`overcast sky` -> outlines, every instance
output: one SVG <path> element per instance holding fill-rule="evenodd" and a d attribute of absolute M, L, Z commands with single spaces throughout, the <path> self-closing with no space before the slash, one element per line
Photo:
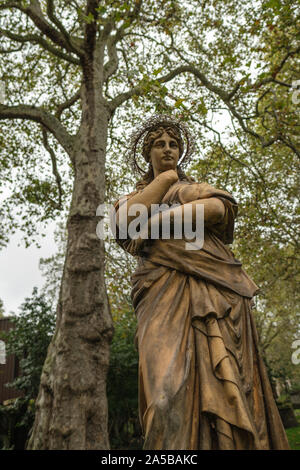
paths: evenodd
<path fill-rule="evenodd" d="M 49 257 L 57 252 L 57 247 L 54 241 L 53 235 L 55 224 L 49 226 L 47 237 L 42 239 L 40 249 L 33 246 L 26 249 L 21 241 L 22 237 L 21 231 L 10 238 L 10 242 L 7 247 L 0 250 L 0 298 L 4 301 L 5 316 L 12 311 L 17 313 L 19 307 L 26 297 L 31 296 L 32 291 L 34 286 L 42 287 L 45 282 L 39 269 L 39 261 L 41 257 Z"/>

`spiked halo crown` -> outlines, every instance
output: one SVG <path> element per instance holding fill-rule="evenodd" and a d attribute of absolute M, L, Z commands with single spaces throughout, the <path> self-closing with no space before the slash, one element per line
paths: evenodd
<path fill-rule="evenodd" d="M 155 114 L 144 122 L 131 134 L 128 149 L 126 154 L 126 158 L 132 169 L 135 174 L 144 175 L 147 171 L 142 168 L 141 167 L 137 159 L 137 155 L 142 153 L 141 150 L 143 139 L 149 131 L 154 130 L 160 126 L 165 127 L 175 127 L 179 131 L 184 143 L 184 150 L 178 163 L 178 166 L 183 169 L 189 161 L 194 150 L 194 140 L 189 131 L 185 123 L 174 117 L 169 115 L 165 115 Z"/>

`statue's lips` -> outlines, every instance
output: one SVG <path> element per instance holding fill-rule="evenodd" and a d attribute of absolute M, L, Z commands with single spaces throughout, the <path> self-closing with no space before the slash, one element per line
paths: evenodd
<path fill-rule="evenodd" d="M 173 161 L 174 159 L 174 158 L 170 156 L 167 156 L 163 157 L 163 160 L 168 161 Z"/>

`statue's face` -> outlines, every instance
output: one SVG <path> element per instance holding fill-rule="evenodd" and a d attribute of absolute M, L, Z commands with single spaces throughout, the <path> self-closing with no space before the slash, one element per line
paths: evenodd
<path fill-rule="evenodd" d="M 179 147 L 177 141 L 166 132 L 164 132 L 161 136 L 154 140 L 153 144 L 150 151 L 150 159 L 154 172 L 154 176 L 165 171 L 173 169 L 174 170 L 176 169 L 179 157 Z"/>

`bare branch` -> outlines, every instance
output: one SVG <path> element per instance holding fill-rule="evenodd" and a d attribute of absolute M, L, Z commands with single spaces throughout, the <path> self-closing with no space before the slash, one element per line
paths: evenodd
<path fill-rule="evenodd" d="M 255 89 L 260 88 L 262 85 L 270 83 L 275 83 L 286 87 L 291 88 L 292 85 L 288 84 L 277 79 L 275 78 L 282 69 L 288 58 L 296 54 L 300 51 L 300 46 L 296 49 L 288 52 L 281 61 L 279 65 L 275 70 L 272 75 L 272 76 L 264 78 L 264 79 L 257 82 L 251 86 Z M 241 84 L 240 82 L 235 85 L 233 89 L 229 94 L 229 99 L 233 99 L 232 98 L 236 93 L 239 89 Z"/>
<path fill-rule="evenodd" d="M 226 92 L 209 81 L 206 76 L 192 65 L 184 65 L 176 68 L 172 71 L 162 77 L 157 78 L 158 83 L 165 83 L 170 81 L 177 76 L 183 73 L 187 72 L 191 73 L 197 77 L 206 88 L 218 95 L 227 105 L 228 96 Z M 141 85 L 137 85 L 137 86 L 130 90 L 119 95 L 111 101 L 111 106 L 113 110 L 129 99 L 133 96 L 139 96 L 143 94 L 143 88 Z"/>
<path fill-rule="evenodd" d="M 55 28 L 47 21 L 42 12 L 40 4 L 38 0 L 31 0 L 30 6 L 24 9 L 25 13 L 29 16 L 39 30 L 55 43 L 61 47 L 65 48 L 68 52 L 75 52 L 78 56 L 82 56 L 82 51 L 79 47 L 74 45 L 75 44 L 70 45 L 71 38 L 67 41 L 62 33 Z"/>
<path fill-rule="evenodd" d="M 134 87 L 134 83 L 131 77 L 130 76 L 129 71 L 130 73 L 130 68 L 127 56 L 124 47 L 122 47 L 120 51 L 122 55 L 126 68 L 127 75 L 129 83 L 132 87 Z"/>
<path fill-rule="evenodd" d="M 5 2 L 7 3 L 2 3 L 0 6 L 0 10 L 2 10 L 14 8 L 18 9 L 22 11 L 24 11 L 24 7 L 21 6 L 20 3 L 14 2 Z"/>
<path fill-rule="evenodd" d="M 50 113 L 44 109 L 28 105 L 8 106 L 0 104 L 0 120 L 5 119 L 17 119 L 30 120 L 42 124 L 48 131 L 52 133 L 60 144 L 72 159 L 73 145 L 73 138 L 66 130 L 59 120 L 54 116 Z"/>
<path fill-rule="evenodd" d="M 288 147 L 300 158 L 300 152 L 299 150 L 290 139 L 286 137 L 286 138 L 281 135 L 280 135 L 278 140 L 279 140 L 285 144 Z"/>
<path fill-rule="evenodd" d="M 204 73 L 203 73 L 191 64 L 178 67 L 164 76 L 157 79 L 158 83 L 165 83 L 171 80 L 180 74 L 185 73 L 191 73 L 210 91 L 220 98 L 228 108 L 231 113 L 237 120 L 244 131 L 259 140 L 263 148 L 270 146 L 279 140 L 283 141 L 283 137 L 278 134 L 267 140 L 264 137 L 248 127 L 245 123 L 246 118 L 239 113 L 236 108 L 231 102 L 232 92 L 228 93 L 221 88 L 210 81 Z M 115 109 L 126 101 L 134 96 L 140 96 L 144 93 L 142 84 L 137 86 L 115 97 L 110 103 L 111 110 L 114 111 Z M 299 152 L 293 144 L 285 141 L 283 142 L 287 145 L 299 156 Z"/>
<path fill-rule="evenodd" d="M 248 127 L 244 122 L 244 117 L 238 113 L 234 106 L 228 101 L 224 101 L 227 105 L 232 114 L 238 121 L 242 129 L 247 133 L 251 135 L 260 141 L 263 148 L 271 146 L 274 143 L 278 140 L 278 136 L 277 135 L 269 140 L 265 140 L 265 138 L 259 134 Z"/>
<path fill-rule="evenodd" d="M 288 59 L 293 56 L 300 52 L 300 46 L 294 50 L 290 50 L 283 58 L 278 66 L 273 73 L 271 77 L 267 77 L 264 79 L 255 83 L 253 87 L 258 88 L 265 84 L 272 82 L 274 82 L 282 84 L 286 86 L 289 86 L 286 84 L 282 83 L 275 80 L 277 75 L 282 69 Z"/>
<path fill-rule="evenodd" d="M 51 53 L 56 56 L 62 59 L 74 64 L 79 65 L 80 63 L 79 59 L 72 56 L 63 52 L 62 50 L 58 49 L 53 46 L 45 39 L 43 37 L 36 34 L 18 35 L 20 34 L 13 33 L 7 30 L 0 29 L 1 34 L 10 39 L 16 42 L 23 44 L 27 42 L 34 44 L 38 44 Z"/>
<path fill-rule="evenodd" d="M 54 43 L 59 46 L 65 49 L 69 52 L 75 53 L 75 54 L 80 57 L 84 54 L 82 50 L 78 44 L 78 38 L 73 40 L 69 34 L 65 31 L 66 36 L 59 30 L 58 30 L 49 23 L 43 14 L 39 0 L 31 0 L 29 7 L 23 6 L 21 2 L 7 2 L 4 4 L 0 5 L 0 9 L 10 9 L 15 8 L 27 15 L 33 22 L 38 29 L 45 35 Z"/>
<path fill-rule="evenodd" d="M 228 95 L 228 98 L 230 101 L 239 89 L 241 85 L 241 83 L 239 82 Z"/>
<path fill-rule="evenodd" d="M 21 44 L 20 46 L 16 48 L 12 48 L 8 49 L 0 48 L 0 54 L 8 54 L 21 51 L 24 46 L 24 44 Z"/>
<path fill-rule="evenodd" d="M 69 99 L 59 105 L 55 114 L 55 115 L 59 120 L 62 114 L 64 110 L 70 108 L 79 98 L 80 100 L 80 91 L 81 90 L 77 91 L 75 95 Z"/>
<path fill-rule="evenodd" d="M 109 58 L 108 62 L 104 66 L 104 81 L 107 81 L 109 77 L 113 75 L 116 71 L 118 67 L 119 61 L 116 46 L 119 41 L 125 36 L 125 29 L 126 29 L 124 24 L 119 28 L 114 36 L 109 37 L 112 30 L 114 26 L 113 22 L 109 20 L 106 24 L 102 32 L 101 37 L 101 41 L 105 40 L 108 54 Z M 142 6 L 143 0 L 137 0 L 133 9 L 128 14 L 124 19 L 132 21 L 138 17 Z"/>
<path fill-rule="evenodd" d="M 61 186 L 61 182 L 62 180 L 57 167 L 57 161 L 55 153 L 51 147 L 50 146 L 48 140 L 47 131 L 43 125 L 42 126 L 43 145 L 48 152 L 50 156 L 52 164 L 52 171 L 55 177 L 58 189 L 59 196 L 59 200 L 58 205 L 56 202 L 55 205 L 57 209 L 61 209 L 62 207 L 62 199 L 63 191 Z"/>
<path fill-rule="evenodd" d="M 109 60 L 104 66 L 104 81 L 108 80 L 109 77 L 113 75 L 116 71 L 118 67 L 119 61 L 116 46 L 117 42 L 121 39 L 122 33 L 120 29 L 119 32 L 114 36 L 113 36 L 108 40 L 107 45 L 107 51 L 109 56 Z"/>
<path fill-rule="evenodd" d="M 265 351 L 267 350 L 274 340 L 282 330 L 283 329 L 290 324 L 289 319 L 281 322 L 280 322 L 277 328 L 273 334 L 272 333 L 272 329 L 274 329 L 274 325 L 273 322 L 270 322 L 266 333 L 265 334 L 265 339 L 263 343 L 263 347 Z"/>
<path fill-rule="evenodd" d="M 61 33 L 69 47 L 75 54 L 82 55 L 82 51 L 72 40 L 72 39 L 70 35 L 65 29 L 63 25 L 59 20 L 55 14 L 54 5 L 54 4 L 53 0 L 47 0 L 47 14 L 53 25 L 54 23 Z"/>

